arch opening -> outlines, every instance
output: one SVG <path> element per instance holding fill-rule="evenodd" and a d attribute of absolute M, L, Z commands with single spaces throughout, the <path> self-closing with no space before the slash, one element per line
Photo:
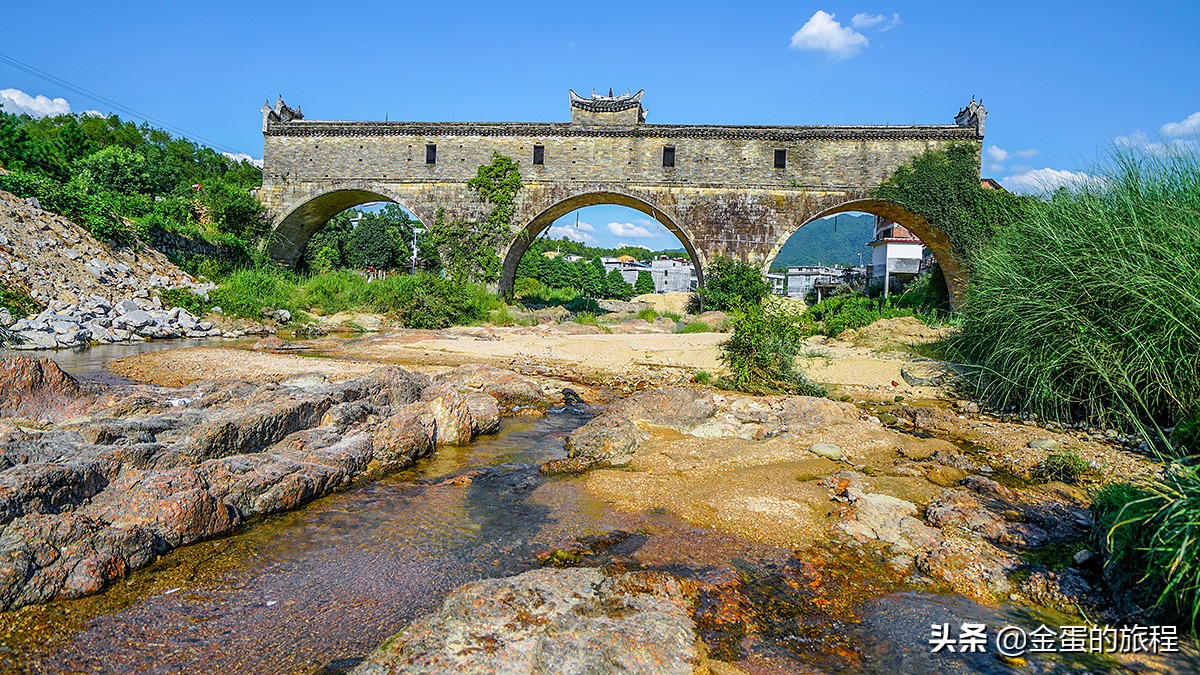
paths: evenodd
<path fill-rule="evenodd" d="M 768 257 L 768 270 L 778 265 L 777 260 L 793 236 L 811 224 L 842 214 L 860 214 L 870 217 L 870 234 L 862 241 L 863 247 L 854 258 L 843 262 L 846 268 L 862 267 L 857 272 L 859 286 L 865 290 L 873 286 L 879 291 L 896 290 L 900 285 L 895 282 L 913 279 L 930 268 L 923 249 L 928 251 L 944 278 L 950 309 L 958 309 L 965 298 L 967 270 L 953 253 L 949 238 L 921 217 L 896 204 L 877 199 L 858 199 L 841 203 L 814 214 L 778 240 Z M 789 274 L 786 284 L 797 282 L 797 292 L 803 289 L 805 296 L 811 289 L 807 286 L 818 284 L 838 274 L 823 274 L 818 265 L 808 265 L 809 268 Z M 867 223 L 855 222 L 858 231 L 864 231 Z M 862 254 L 860 263 L 854 264 L 858 254 Z M 855 272 L 851 272 L 845 276 L 855 277 Z"/>
<path fill-rule="evenodd" d="M 404 213 L 426 230 L 429 225 L 421 215 L 409 207 L 397 196 L 381 189 L 337 189 L 313 196 L 294 204 L 277 219 L 269 251 L 272 258 L 294 268 L 300 260 L 310 239 L 337 215 L 355 207 L 387 203 L 394 204 L 402 209 Z"/>
<path fill-rule="evenodd" d="M 614 192 L 592 192 L 562 200 L 539 213 L 518 234 L 502 256 L 503 262 L 500 291 L 506 295 L 512 293 L 522 261 L 531 249 L 539 250 L 545 246 L 534 243 L 565 239 L 616 254 L 624 243 L 623 256 L 609 255 L 604 263 L 608 275 L 616 270 L 633 286 L 640 272 L 646 272 L 654 284 L 655 292 L 693 290 L 703 277 L 703 259 L 693 244 L 691 235 L 680 226 L 673 215 L 636 197 Z M 650 244 L 660 245 L 672 236 L 680 247 L 658 248 Z M 608 224 L 600 225 L 588 222 L 597 217 Z M 613 258 L 634 258 L 619 261 Z"/>

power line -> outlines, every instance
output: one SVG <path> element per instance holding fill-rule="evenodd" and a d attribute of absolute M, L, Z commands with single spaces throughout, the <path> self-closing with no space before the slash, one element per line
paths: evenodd
<path fill-rule="evenodd" d="M 240 155 L 239 151 L 196 134 L 192 134 L 181 128 L 143 113 L 53 75 L 0 52 L 0 63 L 4 63 L 36 77 L 61 87 L 79 95 L 107 106 L 130 117 L 158 126 L 186 139 L 196 142 L 200 142 L 211 147 Z"/>

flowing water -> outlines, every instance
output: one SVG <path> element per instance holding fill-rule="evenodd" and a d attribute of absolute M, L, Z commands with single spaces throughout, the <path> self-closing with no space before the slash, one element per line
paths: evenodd
<path fill-rule="evenodd" d="M 505 419 L 501 431 L 464 447 L 444 447 L 408 471 L 319 499 L 299 510 L 249 523 L 229 536 L 180 548 L 97 595 L 0 613 L 0 671 L 42 673 L 343 673 L 412 619 L 439 606 L 445 595 L 464 582 L 525 572 L 556 549 L 583 551 L 581 564 L 664 569 L 696 581 L 701 591 L 695 618 L 710 654 L 759 674 L 833 672 L 905 673 L 938 672 L 1000 673 L 1016 671 L 990 655 L 948 660 L 931 657 L 927 643 L 930 623 L 968 621 L 1029 624 L 1036 619 L 1020 608 L 984 608 L 964 599 L 910 591 L 914 586 L 872 552 L 829 545 L 799 554 L 689 525 L 667 514 L 617 512 L 586 493 L 586 477 L 544 477 L 536 469 L 545 460 L 562 456 L 565 437 L 590 417 L 590 411 L 567 408 L 542 417 Z M 120 350 L 90 350 L 61 363 L 72 374 L 101 373 L 104 362 L 157 343 L 143 343 Z M 1105 672 L 1112 663 L 1071 663 L 1076 670 Z M 1019 672 L 1052 672 L 1033 660 Z"/>

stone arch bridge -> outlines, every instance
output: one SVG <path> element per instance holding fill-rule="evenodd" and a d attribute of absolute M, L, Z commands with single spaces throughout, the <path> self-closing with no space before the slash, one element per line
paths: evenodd
<path fill-rule="evenodd" d="M 465 185 L 496 151 L 517 160 L 524 185 L 518 196 L 512 232 L 498 251 L 503 262 L 502 290 L 511 289 L 518 262 L 530 243 L 557 218 L 585 205 L 616 204 L 632 207 L 656 219 L 678 237 L 699 268 L 721 255 L 767 268 L 786 240 L 807 222 L 845 211 L 861 211 L 889 218 L 918 235 L 938 259 L 947 279 L 952 303 L 960 303 L 966 284 L 966 268 L 952 255 L 948 238 L 919 217 L 896 205 L 872 199 L 869 193 L 898 167 L 925 150 L 964 141 L 982 147 L 986 110 L 973 100 L 951 124 L 902 126 L 755 126 L 646 124 L 641 92 L 631 95 L 582 97 L 570 91 L 570 123 L 366 122 L 308 120 L 280 101 L 263 107 L 264 179 L 259 195 L 267 209 L 275 233 L 271 253 L 282 263 L 295 264 L 311 234 L 339 211 L 367 202 L 392 201 L 404 206 L 428 227 L 441 207 L 447 219 L 482 219 L 489 209 Z"/>

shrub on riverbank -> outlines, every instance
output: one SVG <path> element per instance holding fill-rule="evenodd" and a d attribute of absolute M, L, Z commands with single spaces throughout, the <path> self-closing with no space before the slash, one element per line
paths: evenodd
<path fill-rule="evenodd" d="M 729 372 L 717 382 L 723 388 L 757 394 L 786 393 L 816 396 L 824 396 L 827 392 L 823 387 L 809 381 L 802 372 L 796 371 L 794 365 L 803 336 L 800 326 L 785 313 L 769 312 L 759 303 L 736 306 L 731 322 L 732 332 L 730 338 L 721 344 L 720 360 Z"/>
<path fill-rule="evenodd" d="M 1035 413 L 1046 419 L 1079 420 L 1109 426 L 1169 427 L 1200 415 L 1200 158 L 1193 154 L 1141 155 L 1122 153 L 1100 179 L 1028 204 L 1009 225 L 996 233 L 992 246 L 976 255 L 961 334 L 953 345 L 979 395 L 995 406 Z"/>
<path fill-rule="evenodd" d="M 760 270 L 755 266 L 725 257 L 717 257 L 704 271 L 704 281 L 700 288 L 690 294 L 686 311 L 693 314 L 714 310 L 730 311 L 738 307 L 761 303 L 770 292 L 770 288 Z"/>
<path fill-rule="evenodd" d="M 414 275 L 396 274 L 370 282 L 355 272 L 341 271 L 303 277 L 284 270 L 262 268 L 236 272 L 227 277 L 210 295 L 209 306 L 220 305 L 227 314 L 258 320 L 262 318 L 262 309 L 285 309 L 297 316 L 306 311 L 327 315 L 345 311 L 364 311 L 390 315 L 405 327 L 431 329 L 486 320 L 491 311 L 501 307 L 499 299 L 478 284 L 454 282 L 424 271 Z"/>

